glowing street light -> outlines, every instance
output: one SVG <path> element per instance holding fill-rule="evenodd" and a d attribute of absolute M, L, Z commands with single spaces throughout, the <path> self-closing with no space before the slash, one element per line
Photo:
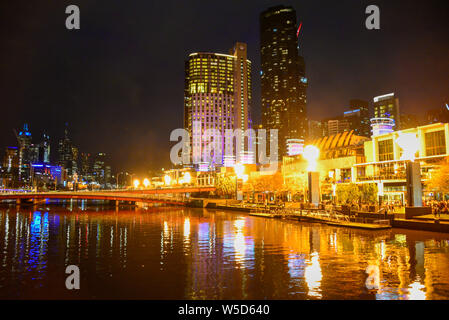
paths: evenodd
<path fill-rule="evenodd" d="M 316 171 L 317 164 L 317 160 L 319 156 L 319 150 L 316 146 L 310 145 L 309 145 L 304 148 L 303 156 L 308 162 L 308 166 L 307 171 L 312 172 Z"/>
<path fill-rule="evenodd" d="M 245 182 L 248 180 L 248 175 L 244 174 L 245 169 L 244 165 L 240 163 L 236 163 L 234 166 L 234 171 L 236 175 L 236 183 L 235 187 L 236 193 L 236 199 L 238 199 L 238 180 L 241 179 Z"/>
<path fill-rule="evenodd" d="M 407 160 L 414 161 L 416 152 L 419 150 L 420 146 L 419 140 L 414 133 L 403 133 L 399 135 L 399 136 L 396 140 L 397 144 L 400 146 L 403 151 L 403 153 L 400 160 Z"/>
<path fill-rule="evenodd" d="M 308 161 L 308 165 L 307 169 L 308 173 L 308 202 L 314 205 L 318 205 L 320 201 L 319 173 L 316 171 L 317 167 L 317 160 L 319 156 L 319 149 L 315 146 L 309 145 L 304 148 L 303 157 Z"/>
<path fill-rule="evenodd" d="M 189 172 L 185 172 L 182 178 L 182 183 L 190 184 L 191 182 L 191 176 Z"/>
<path fill-rule="evenodd" d="M 165 185 L 170 185 L 171 183 L 171 177 L 169 175 L 165 175 L 164 178 Z"/>
<path fill-rule="evenodd" d="M 240 163 L 236 163 L 234 166 L 234 170 L 236 174 L 239 179 L 243 179 L 244 171 L 245 171 L 245 167 Z"/>
<path fill-rule="evenodd" d="M 336 190 L 337 186 L 334 182 L 334 184 L 332 184 L 332 194 L 334 198 L 336 195 Z"/>
<path fill-rule="evenodd" d="M 150 184 L 150 182 L 146 177 L 143 182 L 145 188 L 148 188 Z"/>
<path fill-rule="evenodd" d="M 422 207 L 422 193 L 421 172 L 420 161 L 414 162 L 416 152 L 420 149 L 420 144 L 419 140 L 414 133 L 401 133 L 396 141 L 403 151 L 403 153 L 400 160 L 404 160 L 406 165 L 406 175 L 407 205 L 409 206 L 405 208 L 406 219 L 407 217 L 408 219 L 410 210 L 415 210 L 409 207 Z"/>
<path fill-rule="evenodd" d="M 133 182 L 135 188 L 138 188 L 140 184 L 140 181 L 137 179 L 136 178 Z"/>

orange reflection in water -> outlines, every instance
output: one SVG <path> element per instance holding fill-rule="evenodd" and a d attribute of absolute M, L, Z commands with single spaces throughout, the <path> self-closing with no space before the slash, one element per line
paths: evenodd
<path fill-rule="evenodd" d="M 405 230 L 391 230 L 376 232 L 247 216 L 239 213 L 214 210 L 169 208 L 128 210 L 91 209 L 86 205 L 84 210 L 55 207 L 34 212 L 19 212 L 0 209 L 0 248 L 4 254 L 0 258 L 0 298 L 72 298 L 71 293 L 59 288 L 59 281 L 64 280 L 64 265 L 77 264 L 90 275 L 77 297 L 177 299 L 449 299 L 449 235 Z M 378 288 L 370 290 L 366 287 L 367 269 L 370 265 L 376 266 Z"/>
<path fill-rule="evenodd" d="M 321 298 L 322 296 L 320 292 L 320 286 L 322 278 L 322 274 L 319 260 L 319 256 L 318 252 L 313 252 L 307 262 L 307 266 L 305 268 L 305 272 L 304 276 L 308 287 L 309 292 L 308 295 L 317 298 Z"/>

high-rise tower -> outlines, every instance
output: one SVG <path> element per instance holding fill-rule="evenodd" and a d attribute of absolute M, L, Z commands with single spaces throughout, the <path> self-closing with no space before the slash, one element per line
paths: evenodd
<path fill-rule="evenodd" d="M 305 139 L 307 135 L 308 124 L 306 112 L 306 99 L 307 79 L 305 75 L 305 62 L 298 52 L 298 38 L 299 30 L 296 19 L 296 12 L 292 7 L 279 6 L 268 9 L 260 14 L 261 49 L 261 69 L 262 122 L 264 129 L 278 129 L 279 147 L 279 156 L 287 154 L 287 139 Z"/>
<path fill-rule="evenodd" d="M 28 124 L 24 124 L 23 128 L 17 136 L 19 147 L 19 180 L 21 181 L 28 182 L 30 174 L 30 167 L 34 157 L 33 158 L 34 153 L 33 147 L 31 143 L 32 141 L 32 136 L 30 130 L 29 132 Z"/>
<path fill-rule="evenodd" d="M 58 160 L 58 165 L 62 167 L 67 170 L 67 175 L 71 176 L 76 173 L 78 173 L 78 168 L 77 164 L 78 158 L 78 149 L 74 146 L 69 137 L 68 130 L 68 124 L 66 123 L 65 125 L 64 138 L 59 141 L 58 152 L 59 155 Z"/>
<path fill-rule="evenodd" d="M 221 135 L 213 138 L 217 148 L 221 149 L 221 154 L 218 152 L 212 155 L 210 163 L 207 164 L 210 168 L 224 164 L 225 149 L 224 138 L 227 129 L 238 129 L 245 130 L 251 127 L 250 113 L 251 107 L 251 63 L 247 58 L 247 44 L 237 42 L 228 54 L 199 52 L 190 54 L 185 64 L 184 122 L 185 127 L 191 135 L 191 159 L 196 167 L 199 163 L 204 149 L 209 143 L 201 138 L 207 130 L 215 130 Z"/>
<path fill-rule="evenodd" d="M 350 129 L 355 131 L 355 134 L 360 136 L 371 137 L 370 114 L 369 105 L 368 101 L 357 99 L 351 99 L 350 102 L 349 110 L 344 112 L 344 118 L 348 121 Z"/>
<path fill-rule="evenodd" d="M 374 97 L 373 102 L 374 100 L 374 118 L 389 118 L 394 120 L 395 124 L 395 130 L 401 130 L 400 118 L 399 99 L 395 97 L 395 93 L 386 94 L 381 96 Z"/>
<path fill-rule="evenodd" d="M 50 137 L 44 133 L 43 136 L 42 142 L 38 145 L 38 161 L 42 163 L 46 163 L 46 164 L 50 163 Z"/>

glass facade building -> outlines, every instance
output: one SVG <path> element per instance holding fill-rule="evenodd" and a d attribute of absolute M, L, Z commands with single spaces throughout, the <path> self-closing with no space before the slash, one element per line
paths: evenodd
<path fill-rule="evenodd" d="M 212 53 L 191 53 L 185 63 L 184 121 L 184 127 L 190 134 L 191 139 L 190 144 L 191 160 L 196 167 L 203 161 L 202 156 L 209 144 L 213 144 L 216 152 L 211 153 L 208 163 L 208 169 L 224 165 L 225 147 L 225 134 L 227 129 L 238 129 L 245 130 L 251 127 L 251 63 L 247 58 L 247 47 L 245 43 L 236 43 L 228 54 Z M 226 161 L 230 165 L 234 164 L 235 158 L 232 162 Z M 210 139 L 205 138 L 208 131 Z"/>
<path fill-rule="evenodd" d="M 268 9 L 260 14 L 261 52 L 261 90 L 262 123 L 264 129 L 277 129 L 279 140 L 279 156 L 287 155 L 287 139 L 303 139 L 307 138 L 308 124 L 306 109 L 306 91 L 308 83 L 305 73 L 305 62 L 298 52 L 298 29 L 295 10 L 291 7 L 277 6 Z"/>
<path fill-rule="evenodd" d="M 373 102 L 374 100 L 374 118 L 389 118 L 395 120 L 395 126 L 396 130 L 402 129 L 400 121 L 399 99 L 395 97 L 394 93 L 390 93 L 385 95 L 374 97 Z"/>
<path fill-rule="evenodd" d="M 348 120 L 349 125 L 350 129 L 355 131 L 356 134 L 361 136 L 370 137 L 371 135 L 370 114 L 368 101 L 361 100 L 357 99 L 351 99 L 350 102 L 350 106 L 348 111 L 344 112 L 344 118 Z"/>

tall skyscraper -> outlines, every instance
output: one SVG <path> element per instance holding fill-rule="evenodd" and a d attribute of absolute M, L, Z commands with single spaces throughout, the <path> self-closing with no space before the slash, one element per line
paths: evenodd
<path fill-rule="evenodd" d="M 229 129 L 238 129 L 245 130 L 251 127 L 251 62 L 247 58 L 247 45 L 238 41 L 228 54 L 199 52 L 190 54 L 185 63 L 184 123 L 185 128 L 191 134 L 191 159 L 196 167 L 199 167 L 204 148 L 210 143 L 201 138 L 207 129 L 216 130 L 220 133 L 221 138 L 214 137 L 213 143 L 220 152 L 212 154 L 210 163 L 206 164 L 209 169 L 224 164 L 225 147 L 224 143 L 225 131 Z"/>
<path fill-rule="evenodd" d="M 1 179 L 0 185 L 3 185 L 5 187 L 12 187 L 16 185 L 18 180 L 19 166 L 19 151 L 17 147 L 7 147 L 5 151 L 5 155 L 3 161 L 3 167 L 0 171 L 1 172 L 0 181 Z"/>
<path fill-rule="evenodd" d="M 344 118 L 348 121 L 350 130 L 354 130 L 356 135 L 361 136 L 370 137 L 371 133 L 370 118 L 369 105 L 368 101 L 361 100 L 357 99 L 350 100 L 349 111 L 344 112 Z"/>
<path fill-rule="evenodd" d="M 311 142 L 312 141 L 317 140 L 327 135 L 327 126 L 324 121 L 313 120 L 309 119 L 309 125 L 307 143 Z"/>
<path fill-rule="evenodd" d="M 18 156 L 19 154 L 19 180 L 24 182 L 28 182 L 30 178 L 30 173 L 31 163 L 34 159 L 34 148 L 32 144 L 32 136 L 30 130 L 29 132 L 28 124 L 24 124 L 23 128 L 16 136 L 18 141 L 19 149 Z"/>
<path fill-rule="evenodd" d="M 71 149 L 72 153 L 72 161 L 71 166 L 73 174 L 74 173 L 79 173 L 78 162 L 78 156 L 79 152 L 77 147 L 72 145 Z"/>
<path fill-rule="evenodd" d="M 58 152 L 59 154 L 58 165 L 62 167 L 67 170 L 67 175 L 71 176 L 77 172 L 78 149 L 73 145 L 69 137 L 68 130 L 68 124 L 66 123 L 64 134 L 64 138 L 59 141 Z"/>
<path fill-rule="evenodd" d="M 303 139 L 307 138 L 308 124 L 306 109 L 306 99 L 307 79 L 305 75 L 305 66 L 304 59 L 298 54 L 298 38 L 299 30 L 296 19 L 296 12 L 292 7 L 276 6 L 261 13 L 260 18 L 261 48 L 261 69 L 262 122 L 264 129 L 278 129 L 279 145 L 279 152 L 280 156 L 287 154 L 287 139 Z"/>
<path fill-rule="evenodd" d="M 374 97 L 374 118 L 389 118 L 394 120 L 395 124 L 395 130 L 400 130 L 401 128 L 400 120 L 399 99 L 395 97 L 394 93 L 390 93 L 385 95 Z"/>
<path fill-rule="evenodd" d="M 95 181 L 101 185 L 104 185 L 106 181 L 105 179 L 106 177 L 105 173 L 106 175 L 105 169 L 106 171 L 106 164 L 105 166 L 106 160 L 106 154 L 104 153 L 98 153 L 95 157 L 93 168 L 93 177 Z"/>
<path fill-rule="evenodd" d="M 90 161 L 90 154 L 88 153 L 81 153 L 80 158 L 80 164 L 81 162 L 80 168 L 80 172 L 82 177 L 84 181 L 91 181 L 92 179 L 92 173 Z"/>
<path fill-rule="evenodd" d="M 45 134 L 44 133 L 42 142 L 38 145 L 38 162 L 45 163 L 50 163 L 50 139 L 48 135 Z"/>

